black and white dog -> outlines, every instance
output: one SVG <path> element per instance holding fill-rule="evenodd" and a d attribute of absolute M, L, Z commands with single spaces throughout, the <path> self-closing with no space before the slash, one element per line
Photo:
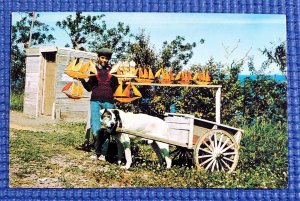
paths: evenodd
<path fill-rule="evenodd" d="M 168 126 L 166 122 L 161 119 L 145 114 L 136 114 L 115 109 L 106 109 L 101 111 L 102 115 L 101 114 L 102 128 L 105 129 L 109 133 L 113 134 L 117 142 L 118 146 L 118 163 L 122 162 L 121 161 L 122 152 L 124 149 L 125 153 L 126 165 L 122 167 L 126 169 L 130 168 L 132 161 L 131 151 L 130 146 L 130 139 L 128 134 L 124 133 L 115 133 L 117 127 L 126 130 L 134 132 L 146 133 L 151 136 L 157 136 L 169 139 Z M 171 168 L 171 160 L 169 157 L 169 144 L 164 143 L 156 141 L 149 140 L 161 164 L 163 163 L 163 160 L 165 160 L 167 168 Z"/>

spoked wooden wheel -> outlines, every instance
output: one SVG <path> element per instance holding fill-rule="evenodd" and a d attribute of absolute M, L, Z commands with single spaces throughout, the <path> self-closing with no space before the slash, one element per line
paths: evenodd
<path fill-rule="evenodd" d="M 238 153 L 239 146 L 233 136 L 227 132 L 223 130 L 210 130 L 200 138 L 197 142 L 194 152 L 194 161 L 197 168 L 203 168 L 210 171 L 219 171 L 232 172 L 236 168 L 239 156 Z"/>
<path fill-rule="evenodd" d="M 188 149 L 184 147 L 176 147 L 174 151 L 170 152 L 170 156 L 172 156 L 172 163 L 173 165 L 186 166 L 192 166 L 193 162 L 193 151 L 192 149 Z"/>

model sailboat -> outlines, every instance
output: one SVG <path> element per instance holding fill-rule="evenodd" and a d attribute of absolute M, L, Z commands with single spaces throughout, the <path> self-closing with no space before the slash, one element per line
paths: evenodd
<path fill-rule="evenodd" d="M 159 78 L 159 82 L 165 84 L 169 84 L 173 82 L 175 80 L 174 77 L 172 70 L 171 68 L 170 71 L 165 70 L 162 68 L 158 70 L 155 75 L 156 78 Z"/>
<path fill-rule="evenodd" d="M 190 84 L 192 80 L 192 77 L 190 71 L 182 71 L 180 72 L 176 75 L 175 80 L 176 81 L 181 84 Z"/>
<path fill-rule="evenodd" d="M 138 72 L 138 77 L 134 79 L 138 82 L 141 83 L 152 83 L 154 80 L 154 76 L 152 71 L 150 67 L 149 66 L 147 71 L 147 68 L 145 68 L 139 67 L 136 71 L 136 75 Z"/>
<path fill-rule="evenodd" d="M 136 68 L 135 70 L 135 62 L 133 61 L 127 62 L 129 61 L 120 62 L 120 61 L 112 67 L 111 71 L 110 71 L 112 75 L 118 78 L 119 84 L 123 84 L 121 83 L 125 81 L 129 81 L 133 78 L 136 78 L 137 70 Z"/>
<path fill-rule="evenodd" d="M 69 75 L 71 77 L 76 79 L 81 78 L 88 78 L 89 76 L 93 76 L 97 74 L 97 71 L 95 66 L 91 60 L 83 64 L 83 60 L 80 60 L 77 64 L 77 59 L 74 59 L 64 70 L 65 74 Z"/>
<path fill-rule="evenodd" d="M 211 78 L 208 71 L 200 71 L 196 73 L 193 78 L 193 81 L 199 85 L 205 85 L 210 83 L 211 82 Z"/>
<path fill-rule="evenodd" d="M 80 81 L 72 81 L 74 82 L 69 82 L 63 87 L 62 92 L 64 93 L 70 98 L 74 99 L 78 99 L 82 98 L 84 93 L 84 89 Z"/>
<path fill-rule="evenodd" d="M 132 85 L 130 81 L 129 83 L 123 91 L 123 86 L 121 83 L 118 87 L 114 94 L 114 97 L 117 101 L 122 102 L 131 102 L 142 97 L 142 96 L 138 89 L 133 85 Z"/>

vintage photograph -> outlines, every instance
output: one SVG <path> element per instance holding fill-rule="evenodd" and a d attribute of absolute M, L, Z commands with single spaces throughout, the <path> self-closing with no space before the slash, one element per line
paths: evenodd
<path fill-rule="evenodd" d="M 177 13 L 101 12 L 13 12 L 11 32 L 10 117 L 9 150 L 9 187 L 14 188 L 199 188 L 288 188 L 288 177 L 287 68 L 286 47 L 286 16 L 274 14 Z"/>

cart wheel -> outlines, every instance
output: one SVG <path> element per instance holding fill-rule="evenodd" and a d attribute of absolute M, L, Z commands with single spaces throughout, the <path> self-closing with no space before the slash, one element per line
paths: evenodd
<path fill-rule="evenodd" d="M 233 136 L 227 132 L 223 130 L 210 130 L 200 138 L 197 142 L 194 153 L 194 158 L 195 164 L 198 169 L 203 168 L 207 170 L 214 171 L 221 171 L 232 172 L 236 168 L 239 156 L 238 153 L 239 146 Z"/>
<path fill-rule="evenodd" d="M 172 165 L 187 166 L 192 166 L 193 162 L 193 151 L 192 149 L 188 149 L 184 147 L 179 147 L 177 146 L 174 151 L 170 152 L 170 154 L 172 157 Z"/>

